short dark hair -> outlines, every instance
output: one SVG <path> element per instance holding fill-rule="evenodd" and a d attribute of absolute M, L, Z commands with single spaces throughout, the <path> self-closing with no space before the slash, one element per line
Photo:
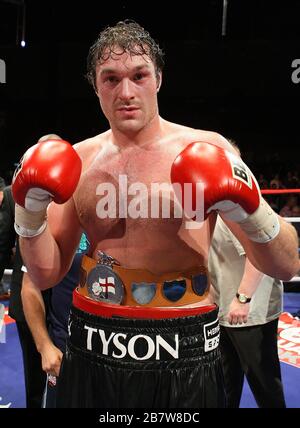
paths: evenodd
<path fill-rule="evenodd" d="M 164 64 L 164 54 L 162 50 L 146 30 L 136 22 L 131 20 L 126 20 L 124 21 L 119 21 L 115 26 L 107 27 L 102 31 L 100 33 L 97 39 L 91 47 L 87 59 L 87 72 L 86 76 L 90 84 L 96 89 L 95 81 L 96 79 L 96 66 L 98 61 L 105 61 L 113 54 L 120 55 L 127 51 L 131 55 L 148 55 L 154 63 L 157 75 L 163 68 Z M 114 50 L 116 46 L 122 49 L 121 53 L 116 53 Z"/>

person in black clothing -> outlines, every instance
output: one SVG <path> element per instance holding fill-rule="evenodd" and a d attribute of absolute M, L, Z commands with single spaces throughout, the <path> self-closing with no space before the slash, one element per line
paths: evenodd
<path fill-rule="evenodd" d="M 9 258 L 9 254 L 3 254 L 1 251 L 0 256 L 0 267 L 2 267 L 2 271 L 0 271 L 0 300 L 3 300 L 8 298 L 9 296 L 1 280 L 3 277 L 4 270 L 4 266 L 9 266 L 7 265 L 9 264 L 5 265 L 7 257 Z M 5 181 L 0 175 L 0 206 L 1 208 L 4 193 L 3 192 L 3 191 L 6 186 Z M 4 220 L 1 213 L 0 214 L 0 222 L 3 222 Z M 5 239 L 0 236 L 0 240 Z"/>
<path fill-rule="evenodd" d="M 14 228 L 14 203 L 11 191 L 11 186 L 7 186 L 3 191 L 3 200 L 0 209 L 0 278 L 2 278 L 4 270 L 9 264 L 11 257 L 13 248 L 16 247 L 16 251 L 13 262 L 13 270 L 10 287 L 9 316 L 16 320 L 17 329 L 22 350 L 24 369 L 26 400 L 26 408 L 41 408 L 43 392 L 46 380 L 46 376 L 42 369 L 40 355 L 37 351 L 30 331 L 25 319 L 21 299 L 21 290 L 23 273 L 21 270 L 23 264 Z M 46 297 L 45 293 L 42 297 Z"/>
<path fill-rule="evenodd" d="M 9 186 L 7 187 L 1 188 L 2 183 L 0 180 L 0 191 L 1 195 L 0 204 L 0 282 L 3 277 L 4 272 L 5 268 L 10 267 L 11 263 L 12 255 L 12 251 L 15 246 L 16 233 L 15 235 L 13 220 L 14 222 L 14 204 L 13 200 L 10 196 L 11 191 Z M 1 287 L 0 292 L 1 295 L 6 291 Z"/>
<path fill-rule="evenodd" d="M 4 179 L 0 176 L 0 191 L 1 191 L 5 188 L 6 184 Z"/>
<path fill-rule="evenodd" d="M 27 273 L 24 274 L 21 296 L 26 320 L 31 331 L 37 348 L 42 358 L 42 368 L 47 374 L 47 380 L 43 402 L 43 407 L 50 408 L 56 408 L 56 402 L 57 384 L 59 381 L 59 375 L 62 359 L 66 346 L 66 341 L 68 334 L 68 319 L 72 301 L 72 292 L 79 283 L 79 279 L 80 267 L 83 254 L 87 251 L 89 244 L 85 234 L 83 233 L 79 246 L 75 255 L 70 269 L 65 277 L 51 291 L 51 296 L 49 300 L 48 315 L 46 319 L 45 307 L 42 297 L 42 292 L 30 279 Z"/>

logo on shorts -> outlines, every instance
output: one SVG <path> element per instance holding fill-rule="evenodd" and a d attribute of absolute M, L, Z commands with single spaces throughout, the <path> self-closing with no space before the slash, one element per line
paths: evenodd
<path fill-rule="evenodd" d="M 163 338 L 162 335 L 151 335 L 139 334 L 135 335 L 111 331 L 107 332 L 103 329 L 99 329 L 84 325 L 84 329 L 87 330 L 86 341 L 86 349 L 100 354 L 118 359 L 132 359 L 138 361 L 169 359 L 171 358 L 175 359 L 179 359 L 179 334 L 170 334 Z"/>
<path fill-rule="evenodd" d="M 217 348 L 219 343 L 220 335 L 220 327 L 218 321 L 219 320 L 216 320 L 212 322 L 204 325 L 203 327 L 204 331 L 204 351 L 207 352 L 212 351 L 212 350 Z"/>

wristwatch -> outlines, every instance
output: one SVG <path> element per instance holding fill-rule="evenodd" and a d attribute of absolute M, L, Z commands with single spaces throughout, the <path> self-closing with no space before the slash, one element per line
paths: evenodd
<path fill-rule="evenodd" d="M 246 295 L 242 293 L 236 293 L 236 296 L 239 302 L 245 304 L 245 303 L 249 303 L 251 300 L 251 298 Z"/>

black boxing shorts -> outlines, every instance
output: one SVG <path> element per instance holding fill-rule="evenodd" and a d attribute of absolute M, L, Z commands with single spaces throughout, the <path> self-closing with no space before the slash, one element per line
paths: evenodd
<path fill-rule="evenodd" d="M 161 319 L 124 318 L 116 316 L 106 317 L 88 313 L 72 305 L 69 321 L 69 335 L 58 381 L 57 407 L 86 408 L 219 408 L 225 406 L 223 376 L 218 345 L 219 338 L 218 309 L 212 304 L 209 311 L 195 315 Z M 193 314 L 198 311 L 193 307 Z"/>

